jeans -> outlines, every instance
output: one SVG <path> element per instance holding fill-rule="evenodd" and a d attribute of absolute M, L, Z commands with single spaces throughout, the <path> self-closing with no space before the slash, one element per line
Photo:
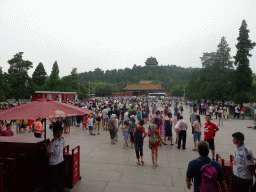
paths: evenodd
<path fill-rule="evenodd" d="M 63 170 L 64 162 L 62 162 L 56 165 L 50 165 L 49 168 L 49 190 L 50 192 L 54 192 L 55 190 L 56 187 L 57 189 L 57 190 L 62 192 L 63 190 L 64 192 L 63 181 L 63 172 L 64 172 Z"/>
<path fill-rule="evenodd" d="M 180 130 L 179 133 L 179 139 L 178 144 L 178 148 L 180 148 L 181 144 L 181 139 L 182 141 L 182 148 L 184 149 L 186 145 L 186 130 Z"/>
<path fill-rule="evenodd" d="M 139 158 L 141 156 L 143 156 L 143 142 L 139 142 L 135 141 L 135 147 L 136 157 Z"/>
<path fill-rule="evenodd" d="M 234 191 L 237 192 L 249 192 L 249 186 L 252 186 L 253 184 L 253 180 L 249 180 L 240 178 L 234 175 Z"/>
<path fill-rule="evenodd" d="M 194 131 L 194 142 L 195 144 L 198 140 L 198 143 L 201 139 L 201 131 Z"/>
<path fill-rule="evenodd" d="M 220 126 L 220 121 L 222 124 L 223 127 L 223 117 L 219 117 L 218 116 L 219 120 L 218 126 Z"/>

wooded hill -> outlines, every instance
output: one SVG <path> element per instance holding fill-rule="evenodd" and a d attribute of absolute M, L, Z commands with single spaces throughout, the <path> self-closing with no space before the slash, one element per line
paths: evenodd
<path fill-rule="evenodd" d="M 87 84 L 89 87 L 89 80 L 90 82 L 91 91 L 100 96 L 112 94 L 114 92 L 123 92 L 123 88 L 126 87 L 127 83 L 133 84 L 137 84 L 141 80 L 153 80 L 153 83 L 160 83 L 164 89 L 164 92 L 171 92 L 174 94 L 182 95 L 183 91 L 183 87 L 188 83 L 195 68 L 187 68 L 179 67 L 175 65 L 165 66 L 138 66 L 134 65 L 132 69 L 128 68 L 123 69 L 102 71 L 94 71 L 86 72 L 78 74 L 79 76 L 79 82 L 82 84 Z"/>

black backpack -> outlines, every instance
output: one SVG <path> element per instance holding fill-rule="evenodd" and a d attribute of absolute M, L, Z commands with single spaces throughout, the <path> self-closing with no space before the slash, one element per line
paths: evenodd
<path fill-rule="evenodd" d="M 141 129 L 138 129 L 138 126 L 136 129 L 136 135 L 135 133 L 136 141 L 139 142 L 143 142 L 142 133 L 142 126 Z"/>

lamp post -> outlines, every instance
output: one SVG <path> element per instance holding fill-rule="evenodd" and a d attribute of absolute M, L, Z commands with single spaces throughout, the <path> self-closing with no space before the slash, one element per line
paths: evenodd
<path fill-rule="evenodd" d="M 184 93 L 184 102 L 185 100 L 185 88 L 183 89 Z"/>

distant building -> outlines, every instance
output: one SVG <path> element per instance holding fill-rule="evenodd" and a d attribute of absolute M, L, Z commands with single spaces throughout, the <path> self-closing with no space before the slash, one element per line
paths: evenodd
<path fill-rule="evenodd" d="M 155 59 L 157 58 L 151 57 L 146 59 L 148 60 L 145 62 L 146 66 L 157 66 L 158 64 L 157 60 Z"/>
<path fill-rule="evenodd" d="M 126 84 L 128 85 L 124 88 L 123 89 L 125 92 L 125 96 L 141 96 L 143 95 L 148 96 L 148 93 L 157 93 L 162 92 L 164 88 L 161 87 L 161 84 L 152 84 L 153 81 L 142 81 L 142 80 L 137 84 Z"/>
<path fill-rule="evenodd" d="M 101 72 L 102 70 L 101 69 L 97 67 L 94 71 L 95 72 Z"/>

